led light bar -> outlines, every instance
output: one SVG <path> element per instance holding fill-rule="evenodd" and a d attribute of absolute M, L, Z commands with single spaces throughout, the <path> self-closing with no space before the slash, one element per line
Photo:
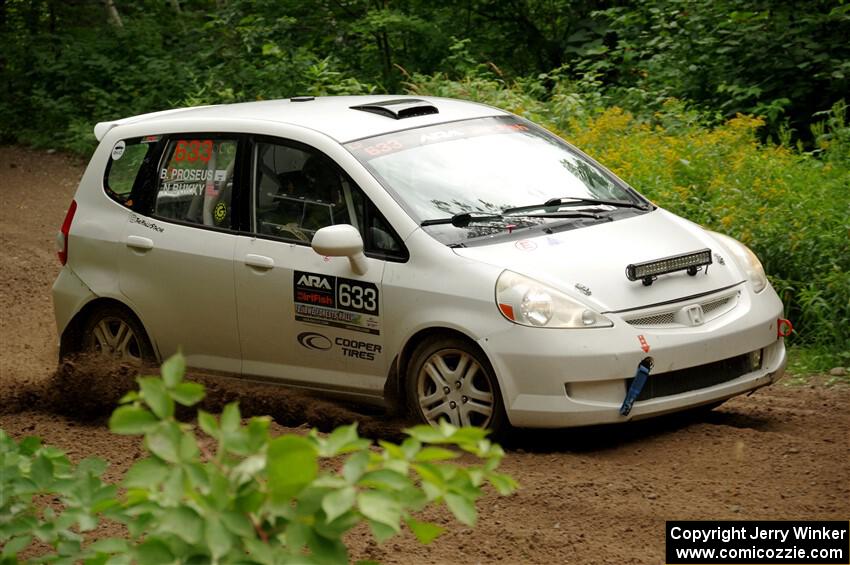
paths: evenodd
<path fill-rule="evenodd" d="M 631 281 L 641 280 L 645 286 L 649 286 L 660 275 L 685 270 L 690 276 L 695 276 L 700 269 L 712 264 L 712 253 L 709 248 L 697 251 L 641 263 L 629 264 L 626 268 L 626 276 Z"/>

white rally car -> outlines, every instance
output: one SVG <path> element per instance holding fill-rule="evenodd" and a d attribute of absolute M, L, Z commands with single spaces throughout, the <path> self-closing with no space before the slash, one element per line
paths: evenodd
<path fill-rule="evenodd" d="M 388 402 L 407 407 L 422 421 L 488 426 L 557 427 L 626 421 L 719 402 L 776 381 L 787 363 L 783 337 L 790 326 L 757 258 L 746 246 L 659 208 L 579 150 L 534 124 L 493 107 L 450 99 L 372 96 L 293 99 L 173 110 L 96 124 L 99 143 L 57 237 L 63 267 L 53 289 L 61 355 L 88 350 L 135 360 L 160 360 L 182 348 L 190 366 L 319 390 L 369 402 Z"/>

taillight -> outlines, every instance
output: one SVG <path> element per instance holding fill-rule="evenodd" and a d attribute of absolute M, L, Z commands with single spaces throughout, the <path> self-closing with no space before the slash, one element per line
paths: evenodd
<path fill-rule="evenodd" d="M 66 264 L 68 257 L 68 242 L 70 229 L 77 206 L 76 200 L 72 200 L 63 222 L 60 230 L 57 234 L 56 243 L 58 257 L 62 265 Z"/>

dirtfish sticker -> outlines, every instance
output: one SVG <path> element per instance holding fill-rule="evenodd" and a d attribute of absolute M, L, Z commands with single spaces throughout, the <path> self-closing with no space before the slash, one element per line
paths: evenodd
<path fill-rule="evenodd" d="M 380 334 L 379 311 L 379 291 L 375 283 L 299 271 L 295 271 L 293 283 L 296 320 L 311 323 L 336 327 L 378 335 Z"/>

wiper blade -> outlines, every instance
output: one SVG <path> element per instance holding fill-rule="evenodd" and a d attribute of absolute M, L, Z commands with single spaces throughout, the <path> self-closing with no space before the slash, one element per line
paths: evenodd
<path fill-rule="evenodd" d="M 589 212 L 560 212 L 544 213 L 513 215 L 517 217 L 536 218 L 587 218 L 600 219 L 604 217 L 597 213 Z"/>
<path fill-rule="evenodd" d="M 512 215 L 530 210 L 545 208 L 558 208 L 566 206 L 571 206 L 589 204 L 607 205 L 622 208 L 634 208 L 642 210 L 649 210 L 648 206 L 644 204 L 626 201 L 578 197 L 560 197 L 550 199 L 542 204 L 539 204 L 509 208 L 502 211 L 503 215 Z"/>
<path fill-rule="evenodd" d="M 467 213 L 460 213 L 448 218 L 429 219 L 420 223 L 421 227 L 436 225 L 450 224 L 456 227 L 466 227 L 471 223 L 476 222 L 496 220 L 502 220 L 503 216 L 500 214 L 491 215 Z"/>
<path fill-rule="evenodd" d="M 616 207 L 624 207 L 635 208 L 643 210 L 648 209 L 645 204 L 619 200 L 600 199 L 579 197 L 561 197 L 548 200 L 544 205 L 545 207 L 590 204 L 610 205 Z"/>

